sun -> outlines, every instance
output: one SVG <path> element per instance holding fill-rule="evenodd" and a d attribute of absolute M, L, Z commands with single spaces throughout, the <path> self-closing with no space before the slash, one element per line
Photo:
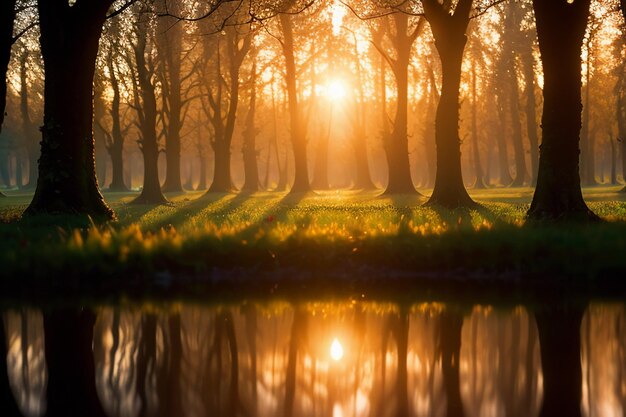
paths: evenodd
<path fill-rule="evenodd" d="M 341 99 L 345 97 L 347 93 L 344 85 L 342 81 L 338 80 L 331 80 L 326 86 L 325 92 L 328 98 L 332 101 L 336 101 Z"/>
<path fill-rule="evenodd" d="M 330 354 L 332 359 L 336 361 L 340 361 L 342 359 L 344 355 L 344 351 L 343 347 L 337 338 L 335 338 L 332 343 L 330 349 Z"/>

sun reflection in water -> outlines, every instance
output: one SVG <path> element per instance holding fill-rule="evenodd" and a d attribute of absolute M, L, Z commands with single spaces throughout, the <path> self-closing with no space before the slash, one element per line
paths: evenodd
<path fill-rule="evenodd" d="M 337 338 L 335 338 L 332 343 L 330 349 L 330 354 L 332 359 L 336 361 L 340 361 L 342 359 L 344 355 L 344 351 L 343 347 Z"/>

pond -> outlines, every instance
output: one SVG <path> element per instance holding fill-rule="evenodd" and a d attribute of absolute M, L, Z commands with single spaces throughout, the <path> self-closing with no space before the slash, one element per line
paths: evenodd
<path fill-rule="evenodd" d="M 15 405 L 24 416 L 188 416 L 297 417 L 514 416 L 623 416 L 626 411 L 626 303 L 587 302 L 538 307 L 518 305 L 500 306 L 430 302 L 371 302 L 356 298 L 347 300 L 234 302 L 226 304 L 188 302 L 104 304 L 90 307 L 6 308 L 0 334 L 6 341 L 0 386 L 0 409 L 9 410 Z"/>

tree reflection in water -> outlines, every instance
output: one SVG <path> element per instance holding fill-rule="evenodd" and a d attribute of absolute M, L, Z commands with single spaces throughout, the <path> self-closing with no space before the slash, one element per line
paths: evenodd
<path fill-rule="evenodd" d="M 102 307 L 92 311 L 79 309 L 42 313 L 31 311 L 5 312 L 3 324 L 9 383 L 23 416 L 44 416 L 48 389 L 48 415 L 73 415 L 63 407 L 95 416 L 102 408 L 107 415 L 125 417 L 151 416 L 298 417 L 426 417 L 505 417 L 549 415 L 558 409 L 558 415 L 621 416 L 626 407 L 626 310 L 623 305 L 590 304 L 583 318 L 583 309 L 543 309 L 532 315 L 523 307 L 498 310 L 485 305 L 462 309 L 451 305 L 429 303 L 408 305 L 351 302 L 347 303 L 281 303 L 203 306 L 191 305 Z M 343 355 L 331 356 L 332 341 L 340 343 Z M 11 396 L 7 387 L 1 395 L 3 408 Z M 66 399 L 71 391 L 71 406 L 59 400 L 60 396 Z"/>

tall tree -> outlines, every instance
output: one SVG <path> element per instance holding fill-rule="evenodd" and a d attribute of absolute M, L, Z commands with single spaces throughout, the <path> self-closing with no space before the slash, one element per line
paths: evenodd
<path fill-rule="evenodd" d="M 14 42 L 13 33 L 14 22 L 16 14 L 16 0 L 4 0 L 0 6 L 0 133 L 2 130 L 2 125 L 4 120 L 6 104 L 7 82 L 6 75 L 11 54 L 11 48 Z"/>
<path fill-rule="evenodd" d="M 168 16 L 159 17 L 157 24 L 157 49 L 159 54 L 161 81 L 163 88 L 163 108 L 165 115 L 164 120 L 165 142 L 166 176 L 162 188 L 165 192 L 179 192 L 183 190 L 181 179 L 181 130 L 183 123 L 183 113 L 184 101 L 182 95 L 182 85 L 185 78 L 182 73 L 181 66 L 183 59 L 183 42 L 184 26 L 174 16 Z M 167 4 L 170 13 L 174 15 L 180 15 L 181 1 L 162 1 Z"/>
<path fill-rule="evenodd" d="M 39 134 L 36 123 L 33 122 L 31 115 L 31 108 L 29 78 L 29 60 L 31 57 L 31 53 L 26 45 L 23 43 L 20 60 L 20 110 L 22 121 L 22 133 L 25 140 L 25 147 L 28 155 L 29 171 L 29 178 L 28 183 L 24 188 L 31 189 L 35 188 L 38 175 L 37 164 L 37 160 L 39 156 L 39 143 L 38 136 Z"/>
<path fill-rule="evenodd" d="M 290 192 L 293 193 L 301 193 L 310 191 L 307 157 L 307 141 L 305 132 L 304 121 L 298 98 L 297 85 L 297 75 L 295 57 L 295 51 L 293 27 L 293 15 L 288 13 L 289 10 L 286 10 L 278 16 L 283 36 L 281 43 L 283 53 L 285 61 L 285 80 L 287 92 L 289 113 L 290 117 L 290 132 L 294 156 L 295 170 L 295 174 L 294 183 Z"/>
<path fill-rule="evenodd" d="M 388 165 L 389 179 L 385 194 L 409 193 L 413 194 L 417 193 L 412 182 L 408 150 L 408 71 L 413 44 L 421 33 L 425 23 L 424 19 L 420 18 L 411 26 L 408 13 L 394 13 L 390 17 L 386 17 L 381 28 L 384 29 L 383 36 L 377 35 L 372 36 L 373 44 L 390 66 L 395 77 L 397 89 L 397 102 L 392 131 L 383 136 L 383 143 Z M 383 49 L 381 42 L 385 36 L 389 39 L 394 51 L 393 57 Z"/>
<path fill-rule="evenodd" d="M 259 189 L 258 156 L 258 152 L 256 148 L 256 137 L 260 131 L 255 125 L 255 118 L 257 103 L 257 74 L 256 51 L 251 55 L 252 63 L 249 85 L 250 91 L 249 105 L 245 123 L 245 129 L 243 133 L 243 146 L 242 151 L 244 163 L 244 173 L 245 181 L 241 190 L 252 192 Z"/>
<path fill-rule="evenodd" d="M 231 145 L 234 131 L 239 100 L 239 91 L 241 83 L 239 77 L 242 64 L 251 47 L 252 34 L 248 31 L 240 34 L 240 29 L 233 27 L 227 27 L 225 33 L 224 48 L 228 59 L 226 64 L 228 81 L 228 104 L 225 119 L 222 115 L 222 104 L 223 96 L 221 92 L 214 98 L 210 91 L 208 96 L 213 112 L 213 118 L 215 133 L 214 144 L 215 157 L 213 182 L 209 188 L 209 192 L 230 192 L 233 188 L 231 174 Z M 222 82 L 221 69 L 221 51 L 218 46 L 218 83 Z"/>
<path fill-rule="evenodd" d="M 517 40 L 520 35 L 521 18 L 519 15 L 519 7 L 516 1 L 509 1 L 505 10 L 503 38 L 501 58 L 501 69 L 500 71 L 503 75 L 502 80 L 507 84 L 503 89 L 508 100 L 508 104 L 512 133 L 515 169 L 515 176 L 511 185 L 514 187 L 519 187 L 523 185 L 528 174 L 526 165 L 522 134 L 522 126 L 520 116 L 519 84 L 517 66 Z"/>
<path fill-rule="evenodd" d="M 11 48 L 14 42 L 13 35 L 13 30 L 16 13 L 15 6 L 17 0 L 4 0 L 0 6 L 0 134 L 2 131 L 2 126 L 4 121 L 6 105 L 7 81 L 6 76 L 11 54 Z M 0 191 L 0 197 L 5 196 Z"/>
<path fill-rule="evenodd" d="M 435 134 L 437 150 L 437 170 L 434 189 L 428 203 L 451 208 L 476 205 L 465 189 L 462 176 L 459 128 L 459 94 L 463 56 L 464 51 L 467 40 L 466 33 L 470 18 L 473 0 L 459 0 L 454 10 L 449 2 L 440 3 L 436 0 L 423 0 L 424 13 L 431 27 L 442 68 L 442 90 L 435 121 Z"/>
<path fill-rule="evenodd" d="M 168 202 L 161 190 L 158 172 L 158 165 L 159 149 L 156 129 L 157 119 L 157 104 L 155 88 L 153 55 L 149 51 L 146 37 L 149 25 L 150 13 L 140 13 L 135 31 L 136 41 L 132 46 L 135 63 L 136 76 L 134 76 L 133 89 L 135 100 L 135 107 L 138 115 L 141 138 L 138 142 L 144 159 L 144 185 L 141 193 L 133 202 L 139 204 L 160 204 Z"/>
<path fill-rule="evenodd" d="M 109 191 L 127 191 L 128 189 L 125 184 L 123 175 L 124 167 L 123 153 L 124 149 L 124 132 L 122 128 L 120 107 L 121 101 L 120 82 L 118 74 L 119 71 L 116 65 L 114 57 L 114 48 L 111 48 L 107 57 L 107 64 L 109 75 L 109 79 L 113 95 L 109 111 L 112 121 L 112 125 L 107 146 L 107 150 L 110 156 L 112 165 L 112 178 L 109 187 Z"/>
<path fill-rule="evenodd" d="M 533 0 L 539 45 L 544 75 L 544 103 L 542 119 L 542 140 L 537 185 L 528 214 L 529 219 L 589 220 L 598 218 L 587 206 L 583 199 L 580 185 L 579 164 L 579 148 L 581 124 L 581 49 L 589 14 L 590 0 L 555 0 L 551 1 Z"/>
<path fill-rule="evenodd" d="M 61 213 L 84 214 L 106 218 L 114 218 L 114 213 L 104 200 L 99 190 L 95 170 L 93 126 L 93 81 L 99 42 L 103 24 L 113 0 L 77 0 L 72 4 L 62 0 L 38 0 L 38 8 L 41 34 L 40 41 L 45 70 L 44 107 L 44 120 L 42 128 L 41 155 L 39 161 L 39 175 L 34 198 L 24 214 L 30 215 L 41 213 Z"/>

